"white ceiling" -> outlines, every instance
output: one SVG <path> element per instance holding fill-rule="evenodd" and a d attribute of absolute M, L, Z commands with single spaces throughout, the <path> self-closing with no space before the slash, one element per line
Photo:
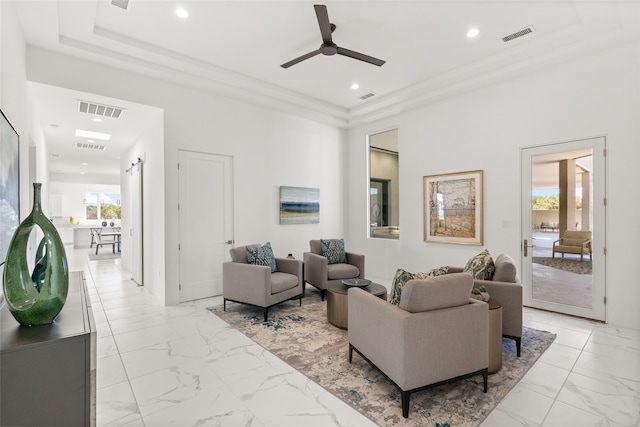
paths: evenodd
<path fill-rule="evenodd" d="M 542 1 L 308 1 L 170 1 L 130 0 L 127 11 L 112 5 L 110 0 L 56 1 L 18 1 L 18 12 L 28 44 L 220 93 L 312 118 L 346 128 L 394 114 L 411 107 L 440 99 L 638 38 L 640 17 L 639 1 Z M 318 48 L 321 40 L 313 3 L 327 4 L 329 20 L 337 26 L 332 39 L 338 46 L 383 59 L 387 63 L 379 67 L 339 55 L 329 56 L 319 55 L 284 70 L 279 65 Z M 47 103 L 61 105 L 53 99 L 42 101 L 36 90 L 33 102 L 43 123 L 62 122 Z M 536 29 L 533 33 L 506 43 L 501 38 L 530 25 Z M 179 5 L 191 14 L 187 19 L 179 19 L 174 12 Z M 467 29 L 476 26 L 481 32 L 475 40 L 466 37 Z M 368 92 L 376 95 L 366 100 L 359 99 Z M 359 83 L 359 90 L 349 89 L 353 82 Z M 53 130 L 44 128 L 48 137 L 53 137 Z"/>

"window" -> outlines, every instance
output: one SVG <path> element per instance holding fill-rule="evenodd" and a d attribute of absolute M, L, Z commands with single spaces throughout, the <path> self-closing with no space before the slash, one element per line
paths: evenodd
<path fill-rule="evenodd" d="M 112 193 L 86 193 L 85 198 L 85 212 L 87 220 L 104 220 L 121 219 L 121 195 Z"/>
<path fill-rule="evenodd" d="M 369 236 L 377 238 L 399 239 L 399 173 L 398 130 L 394 129 L 368 136 L 369 148 L 369 214 Z"/>

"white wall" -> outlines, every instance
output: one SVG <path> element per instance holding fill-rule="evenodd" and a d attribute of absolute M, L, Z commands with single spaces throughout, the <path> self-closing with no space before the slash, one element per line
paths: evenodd
<path fill-rule="evenodd" d="M 29 181 L 29 150 L 27 101 L 26 92 L 25 44 L 14 3 L 0 1 L 0 108 L 16 130 L 20 137 L 19 145 L 20 203 L 20 220 L 22 220 L 29 214 L 32 201 L 32 192 Z M 0 287 L 0 305 L 4 302 L 4 297 L 2 289 Z M 0 276 L 3 274 L 4 264 L 0 269 Z"/>
<path fill-rule="evenodd" d="M 335 127 L 178 85 L 30 47 L 27 52 L 27 70 L 29 80 L 162 108 L 164 112 L 164 165 L 148 158 L 145 164 L 145 181 L 150 167 L 160 172 L 150 183 L 150 194 L 157 194 L 144 207 L 145 212 L 153 212 L 152 222 L 162 228 L 162 232 L 153 234 L 158 246 L 164 248 L 164 256 L 153 256 L 154 270 L 149 273 L 145 270 L 145 281 L 156 280 L 165 286 L 165 303 L 170 304 L 178 303 L 178 182 L 177 159 L 179 149 L 234 156 L 234 170 L 235 240 L 237 245 L 270 240 L 277 256 L 286 256 L 288 252 L 301 259 L 310 239 L 343 236 L 345 214 L 343 209 L 346 185 L 344 171 L 346 132 Z M 280 185 L 320 188 L 321 205 L 320 224 L 283 226 L 279 224 L 278 199 Z M 203 216 L 203 235 L 206 239 L 207 217 Z"/>
<path fill-rule="evenodd" d="M 165 304 L 164 270 L 161 266 L 164 262 L 165 255 L 164 216 L 164 192 L 160 190 L 164 184 L 164 112 L 158 108 L 155 122 L 151 124 L 150 128 L 143 131 L 137 141 L 121 159 L 121 170 L 125 171 L 140 158 L 143 162 L 143 187 L 142 191 L 143 221 L 143 273 L 145 289 L 152 293 L 161 304 Z M 131 191 L 131 177 L 128 173 L 121 177 L 123 206 L 122 220 L 122 266 L 125 271 L 132 272 L 132 239 L 130 233 L 134 213 L 129 202 Z"/>
<path fill-rule="evenodd" d="M 0 107 L 20 136 L 20 212 L 21 220 L 29 214 L 32 202 L 31 195 L 32 191 L 29 181 L 29 147 L 28 118 L 25 58 L 25 41 L 20 26 L 15 4 L 11 2 L 0 1 Z"/>
<path fill-rule="evenodd" d="M 609 323 L 635 328 L 640 328 L 640 312 L 636 306 L 640 298 L 640 289 L 631 269 L 640 257 L 640 248 L 635 244 L 640 238 L 640 200 L 635 189 L 637 162 L 640 157 L 640 43 L 633 43 L 588 56 L 477 91 L 415 109 L 392 118 L 360 127 L 349 132 L 348 209 L 350 213 L 347 229 L 352 248 L 366 254 L 367 275 L 391 279 L 397 267 L 415 271 L 446 265 L 463 266 L 466 260 L 483 248 L 423 242 L 423 212 L 422 179 L 425 175 L 484 169 L 484 245 L 492 254 L 507 253 L 520 260 L 520 148 L 601 135 L 606 135 L 608 146 L 607 169 L 608 202 L 607 215 L 607 319 Z M 399 124 L 401 231 L 401 241 L 366 240 L 365 214 L 366 204 L 365 134 Z M 502 228 L 504 220 L 512 222 L 512 228 Z"/>

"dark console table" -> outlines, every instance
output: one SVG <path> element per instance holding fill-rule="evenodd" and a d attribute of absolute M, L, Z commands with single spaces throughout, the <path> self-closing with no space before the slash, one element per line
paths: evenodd
<path fill-rule="evenodd" d="M 32 327 L 21 326 L 12 316 L 5 301 L 0 311 L 0 426 L 95 426 L 96 366 L 96 328 L 86 287 L 83 272 L 71 272 L 68 297 L 62 311 L 52 324 Z"/>

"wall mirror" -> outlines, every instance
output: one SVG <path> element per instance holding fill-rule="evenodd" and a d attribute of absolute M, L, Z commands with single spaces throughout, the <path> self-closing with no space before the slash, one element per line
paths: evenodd
<path fill-rule="evenodd" d="M 386 131 L 368 135 L 369 173 L 369 238 L 399 239 L 399 161 L 398 138 L 398 128 Z"/>

